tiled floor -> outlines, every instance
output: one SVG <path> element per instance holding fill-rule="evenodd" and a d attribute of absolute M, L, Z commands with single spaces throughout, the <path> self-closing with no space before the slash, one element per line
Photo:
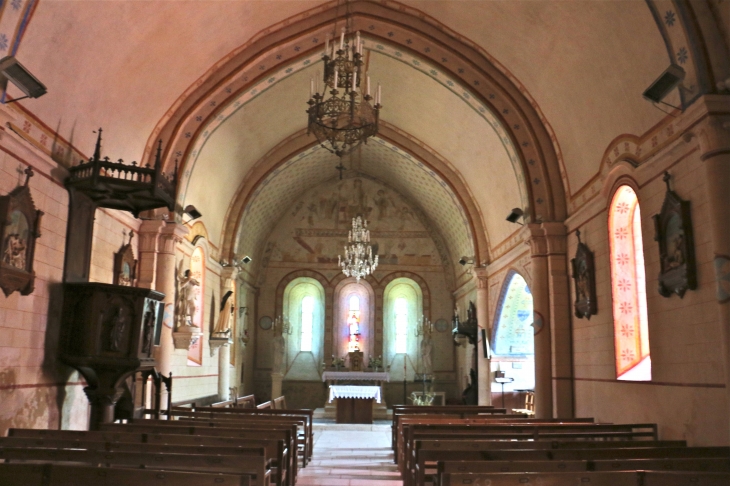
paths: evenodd
<path fill-rule="evenodd" d="M 297 486 L 313 485 L 330 486 L 403 486 L 394 463 L 390 443 L 390 425 L 349 425 L 321 424 L 314 423 L 314 448 L 312 462 L 305 468 L 299 471 Z"/>

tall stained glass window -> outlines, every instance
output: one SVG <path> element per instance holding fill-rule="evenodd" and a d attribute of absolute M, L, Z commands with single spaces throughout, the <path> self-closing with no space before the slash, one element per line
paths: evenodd
<path fill-rule="evenodd" d="M 407 341 L 408 319 L 408 305 L 407 298 L 396 298 L 395 305 L 395 328 L 396 332 L 395 347 L 395 353 L 407 353 Z"/>
<path fill-rule="evenodd" d="M 646 286 L 640 209 L 636 193 L 631 187 L 624 185 L 615 192 L 610 208 L 609 217 L 609 230 L 613 311 L 615 348 L 615 360 L 618 380 L 643 381 L 651 380 L 651 365 L 646 296 Z"/>
<path fill-rule="evenodd" d="M 312 351 L 313 328 L 314 310 L 314 299 L 311 295 L 307 295 L 302 299 L 301 306 L 301 340 L 300 351 Z"/>
<path fill-rule="evenodd" d="M 349 335 L 350 335 L 348 347 L 348 352 L 359 351 L 360 349 L 360 312 L 360 300 L 358 296 L 354 295 L 349 298 L 348 324 L 349 328 Z"/>

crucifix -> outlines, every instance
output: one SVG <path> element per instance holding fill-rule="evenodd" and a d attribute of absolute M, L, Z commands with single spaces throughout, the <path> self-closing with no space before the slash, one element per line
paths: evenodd
<path fill-rule="evenodd" d="M 335 167 L 339 172 L 339 179 L 342 180 L 343 178 L 343 171 L 346 170 L 347 170 L 342 163 L 342 159 L 340 159 L 339 165 Z"/>

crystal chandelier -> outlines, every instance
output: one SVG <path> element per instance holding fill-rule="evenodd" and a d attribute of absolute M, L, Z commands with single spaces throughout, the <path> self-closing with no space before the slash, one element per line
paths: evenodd
<path fill-rule="evenodd" d="M 349 277 L 355 277 L 357 282 L 362 278 L 374 272 L 378 264 L 378 255 L 373 256 L 370 241 L 370 234 L 367 228 L 367 221 L 358 216 L 352 220 L 352 229 L 349 233 L 348 238 L 348 244 L 345 248 L 345 254 L 344 258 L 338 254 L 338 265 L 341 267 L 344 274 Z"/>
<path fill-rule="evenodd" d="M 369 75 L 363 76 L 361 71 L 363 66 L 362 43 L 359 30 L 353 38 L 346 35 L 346 28 L 343 27 L 338 44 L 333 38 L 332 43 L 328 34 L 325 42 L 323 87 L 320 94 L 319 79 L 311 78 L 310 83 L 310 96 L 308 114 L 308 133 L 314 133 L 321 146 L 340 157 L 349 154 L 362 143 L 366 143 L 368 138 L 377 135 L 381 94 L 381 88 L 379 84 L 374 99 L 371 95 Z M 364 80 L 365 90 L 360 87 Z"/>

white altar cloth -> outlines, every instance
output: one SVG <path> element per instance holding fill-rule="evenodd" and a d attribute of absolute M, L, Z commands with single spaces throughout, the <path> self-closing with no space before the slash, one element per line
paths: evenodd
<path fill-rule="evenodd" d="M 335 371 L 325 371 L 322 375 L 322 382 L 331 381 L 343 381 L 347 380 L 360 381 L 384 381 L 389 382 L 389 372 L 365 372 L 343 371 L 339 372 Z"/>
<path fill-rule="evenodd" d="M 330 385 L 329 398 L 328 402 L 332 402 L 335 398 L 367 399 L 375 399 L 377 403 L 381 403 L 381 391 L 379 386 L 364 386 L 342 385 Z"/>

